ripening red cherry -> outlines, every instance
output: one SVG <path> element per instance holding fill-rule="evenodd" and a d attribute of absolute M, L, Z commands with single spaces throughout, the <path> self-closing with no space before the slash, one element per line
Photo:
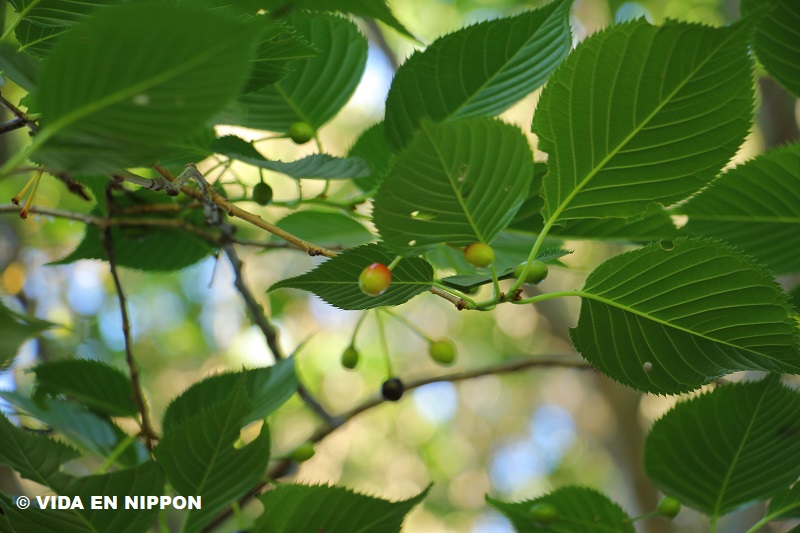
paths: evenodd
<path fill-rule="evenodd" d="M 359 277 L 359 287 L 361 291 L 370 296 L 378 296 L 386 292 L 391 282 L 392 277 L 391 272 L 386 266 L 380 263 L 373 263 L 363 270 Z"/>
<path fill-rule="evenodd" d="M 449 339 L 442 339 L 430 343 L 429 348 L 429 354 L 434 361 L 445 366 L 453 364 L 457 353 L 455 344 Z"/>
<path fill-rule="evenodd" d="M 494 262 L 495 258 L 494 250 L 488 245 L 484 243 L 473 243 L 466 247 L 464 251 L 465 259 L 472 265 L 480 268 L 489 266 Z"/>
<path fill-rule="evenodd" d="M 309 124 L 305 122 L 296 122 L 289 127 L 288 134 L 292 141 L 297 144 L 304 144 L 314 138 L 315 132 L 314 128 Z"/>
<path fill-rule="evenodd" d="M 548 268 L 546 264 L 538 260 L 534 260 L 531 264 L 527 274 L 523 283 L 534 284 L 538 284 L 546 278 L 548 274 Z M 515 277 L 519 279 L 521 276 L 526 264 L 525 261 L 516 267 L 515 272 Z"/>

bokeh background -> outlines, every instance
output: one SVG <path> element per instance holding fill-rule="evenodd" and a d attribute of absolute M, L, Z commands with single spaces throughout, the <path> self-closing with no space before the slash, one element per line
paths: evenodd
<path fill-rule="evenodd" d="M 317 454 L 294 474 L 295 481 L 337 483 L 386 498 L 407 498 L 434 482 L 430 496 L 406 521 L 407 532 L 502 533 L 512 531 L 506 520 L 485 505 L 484 494 L 507 499 L 527 499 L 566 484 L 584 483 L 606 492 L 633 516 L 653 509 L 659 495 L 641 471 L 641 451 L 645 431 L 677 399 L 637 394 L 586 370 L 553 368 L 424 385 L 395 404 L 383 404 L 358 416 L 317 446 Z M 155 274 L 121 270 L 132 318 L 134 346 L 154 420 L 159 420 L 168 402 L 196 380 L 220 370 L 270 365 L 273 361 L 260 331 L 249 322 L 228 262 L 212 257 L 177 273 Z M 8 306 L 60 324 L 37 341 L 26 342 L 12 366 L 0 372 L 0 389 L 30 392 L 32 377 L 27 370 L 38 361 L 69 357 L 95 358 L 125 367 L 118 305 L 107 265 L 93 260 L 58 267 L 47 264 L 72 250 L 82 236 L 83 224 L 37 216 L 23 222 L 14 214 L 0 214 L 0 295 Z M 278 327 L 287 354 L 309 339 L 297 356 L 297 369 L 307 387 L 334 413 L 345 412 L 377 393 L 387 373 L 374 316 L 367 317 L 356 341 L 364 359 L 356 371 L 343 370 L 338 361 L 362 313 L 338 311 L 309 294 L 288 290 L 265 293 L 272 282 L 310 270 L 320 260 L 292 250 L 259 251 L 241 248 L 247 280 Z M 395 310 L 432 337 L 453 338 L 460 356 L 454 369 L 440 369 L 429 360 L 425 343 L 400 320 L 386 320 L 394 373 L 406 380 L 495 365 L 522 356 L 572 354 L 567 328 L 576 322 L 578 301 L 559 300 L 526 307 L 501 306 L 492 313 L 458 313 L 445 301 L 425 294 Z M 355 95 L 341 114 L 321 130 L 321 143 L 330 153 L 345 154 L 359 133 L 380 119 L 393 71 L 418 46 L 385 27 L 358 21 L 371 43 L 367 70 Z M 640 2 L 574 0 L 573 25 L 575 42 L 616 21 L 643 15 L 656 22 L 671 18 L 720 26 L 738 18 L 737 0 L 644 0 Z M 389 2 L 398 18 L 424 43 L 471 23 L 536 7 L 540 2 L 504 0 L 394 0 Z M 757 81 L 762 104 L 753 132 L 736 158 L 740 161 L 797 137 L 799 106 L 779 86 L 763 77 Z M 624 249 L 620 244 L 567 243 L 576 252 L 563 260 L 569 268 L 554 268 L 541 289 L 556 290 L 578 288 L 589 271 L 607 257 Z M 311 435 L 318 421 L 295 397 L 271 419 L 275 455 L 286 453 Z M 282 175 L 266 173 L 266 180 L 276 191 L 276 205 L 264 208 L 246 200 L 242 206 L 275 222 L 290 211 L 279 204 L 295 197 L 296 183 Z M 88 212 L 90 208 L 49 177 L 39 190 L 36 205 Z M 709 526 L 701 515 L 685 509 L 673 524 L 656 518 L 636 524 L 642 532 L 705 531 Z M 240 184 L 253 185 L 259 178 L 252 168 L 234 165 L 226 180 L 231 197 L 243 196 Z M 313 149 L 278 140 L 258 145 L 270 157 L 290 160 Z M 538 91 L 502 115 L 528 132 Z M 757 508 L 726 517 L 719 528 L 727 532 L 743 531 L 761 516 Z M 0 199 L 11 199 L 29 177 L 18 176 L 0 181 Z M 22 131 L 0 137 L 0 160 L 26 140 Z M 20 482 L 8 470 L 0 469 L 0 487 L 9 490 Z M 267 236 L 242 225 L 239 236 L 264 240 Z M 2 91 L 13 102 L 22 95 L 11 85 Z M 353 192 L 347 185 L 336 185 L 333 198 Z M 244 138 L 257 139 L 265 132 L 235 131 Z M 319 184 L 303 182 L 304 194 L 311 195 Z M 258 503 L 244 512 L 258 514 Z"/>

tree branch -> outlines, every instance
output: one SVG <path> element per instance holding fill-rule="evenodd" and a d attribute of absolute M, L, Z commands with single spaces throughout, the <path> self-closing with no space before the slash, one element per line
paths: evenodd
<path fill-rule="evenodd" d="M 157 437 L 150 423 L 146 404 L 140 382 L 138 370 L 133 356 L 132 349 L 131 329 L 126 300 L 117 269 L 110 225 L 106 225 L 101 233 L 103 246 L 109 263 L 110 270 L 116 290 L 120 308 L 125 349 L 126 360 L 129 370 L 131 379 L 133 399 L 137 406 L 141 417 L 140 425 L 147 449 L 152 450 L 154 441 Z M 113 207 L 113 199 L 110 187 L 106 187 L 106 200 L 110 217 Z"/>
<path fill-rule="evenodd" d="M 587 362 L 577 354 L 525 357 L 479 369 L 462 371 L 411 380 L 403 385 L 406 392 L 432 383 L 443 382 L 458 382 L 490 375 L 505 374 L 523 371 L 534 368 L 552 368 L 556 367 L 582 369 L 587 370 L 591 369 Z M 308 442 L 318 443 L 360 414 L 386 402 L 383 398 L 375 396 L 368 399 L 353 409 L 333 418 L 334 423 L 321 426 L 309 437 Z M 268 471 L 268 479 L 278 479 L 288 474 L 293 468 L 295 463 L 291 460 L 283 459 L 274 464 Z M 261 492 L 269 483 L 263 481 L 238 500 L 239 506 L 244 505 Z M 226 520 L 232 513 L 232 509 L 228 508 L 222 512 L 204 528 L 204 532 L 209 532 L 215 527 Z"/>

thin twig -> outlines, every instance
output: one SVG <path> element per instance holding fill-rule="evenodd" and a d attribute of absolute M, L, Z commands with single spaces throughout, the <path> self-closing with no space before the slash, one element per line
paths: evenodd
<path fill-rule="evenodd" d="M 129 369 L 131 379 L 133 399 L 137 406 L 141 417 L 140 425 L 147 449 L 152 450 L 154 441 L 157 437 L 150 423 L 146 404 L 141 386 L 138 370 L 133 356 L 130 321 L 127 308 L 127 303 L 120 279 L 118 274 L 113 246 L 111 226 L 107 225 L 101 233 L 103 246 L 108 259 L 110 271 L 113 279 L 117 294 L 120 308 L 125 349 L 126 362 Z M 113 213 L 113 199 L 110 187 L 106 187 L 106 200 L 109 216 Z"/>
<path fill-rule="evenodd" d="M 578 354 L 561 355 L 539 356 L 522 358 L 479 369 L 455 372 L 442 375 L 411 380 L 403 385 L 406 392 L 432 383 L 443 382 L 458 382 L 490 375 L 505 374 L 527 370 L 533 368 L 558 368 L 592 369 Z M 358 415 L 382 404 L 386 401 L 381 397 L 371 397 L 353 409 L 334 418 L 335 424 L 326 424 L 318 428 L 307 441 L 318 443 L 343 426 Z M 283 477 L 293 470 L 295 462 L 284 459 L 277 462 L 269 469 L 267 477 L 274 480 Z M 243 506 L 260 493 L 270 483 L 263 481 L 238 500 L 239 505 Z M 209 532 L 215 527 L 223 522 L 232 514 L 232 510 L 228 508 L 215 517 L 203 531 Z"/>
<path fill-rule="evenodd" d="M 34 133 L 37 131 L 37 127 L 36 123 L 28 118 L 27 113 L 23 112 L 16 106 L 9 101 L 0 94 L 0 104 L 8 110 L 18 119 Z"/>
<path fill-rule="evenodd" d="M 26 126 L 23 120 L 17 117 L 11 120 L 1 123 L 0 124 L 0 134 L 1 134 L 25 127 Z"/>

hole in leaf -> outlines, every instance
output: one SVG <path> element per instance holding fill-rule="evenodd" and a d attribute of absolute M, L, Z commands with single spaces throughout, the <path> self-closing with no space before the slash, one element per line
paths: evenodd
<path fill-rule="evenodd" d="M 414 239 L 413 239 L 408 242 L 408 246 L 412 246 L 416 245 L 417 241 Z"/>
<path fill-rule="evenodd" d="M 645 372 L 649 372 L 652 370 L 653 366 L 651 362 L 646 362 L 643 364 L 643 368 Z"/>
<path fill-rule="evenodd" d="M 675 246 L 673 241 L 663 240 L 659 242 L 662 249 L 662 250 L 667 251 L 671 251 L 673 250 Z"/>
<path fill-rule="evenodd" d="M 422 211 L 418 210 L 410 213 L 411 217 L 416 220 L 430 220 L 434 219 L 438 217 L 438 213 L 434 212 Z"/>

